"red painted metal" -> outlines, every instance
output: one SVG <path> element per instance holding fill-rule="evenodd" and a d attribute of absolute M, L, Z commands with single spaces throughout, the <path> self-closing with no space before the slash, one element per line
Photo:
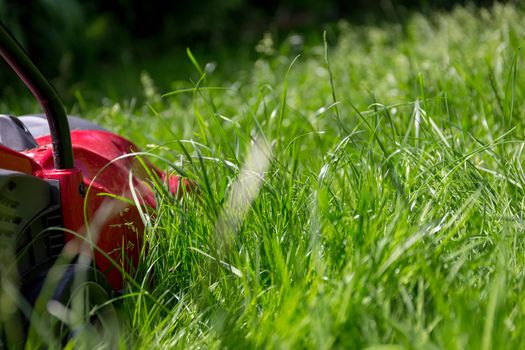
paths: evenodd
<path fill-rule="evenodd" d="M 33 175 L 45 179 L 54 179 L 60 182 L 60 196 L 65 228 L 78 233 L 83 239 L 71 234 L 65 234 L 69 249 L 75 253 L 94 252 L 93 257 L 98 269 L 106 274 L 109 282 L 115 290 L 120 290 L 124 287 L 122 269 L 130 274 L 134 273 L 143 245 L 144 224 L 136 205 L 115 198 L 116 195 L 133 201 L 132 190 L 140 200 L 140 206 L 146 209 L 155 205 L 154 195 L 148 183 L 147 171 L 132 153 L 140 150 L 133 143 L 113 133 L 95 130 L 73 130 L 71 134 L 75 164 L 75 169 L 58 170 L 54 168 L 51 136 L 37 138 L 38 148 L 19 153 L 1 148 L 0 153 L 1 160 L 4 155 L 17 156 L 20 163 L 25 162 L 26 171 L 31 170 Z M 143 159 L 143 163 L 167 182 L 172 193 L 180 195 L 178 189 L 181 182 L 188 191 L 192 185 L 185 179 L 182 183 L 179 176 L 168 176 Z M 92 239 L 99 249 L 83 249 L 81 243 Z"/>
<path fill-rule="evenodd" d="M 40 177 L 44 179 L 55 180 L 59 180 L 60 196 L 60 200 L 64 227 L 74 231 L 79 231 L 83 224 L 83 198 L 79 190 L 83 181 L 82 174 L 79 169 L 75 168 L 71 169 L 45 169 L 39 173 Z M 66 234 L 66 241 L 70 239 L 71 234 Z"/>

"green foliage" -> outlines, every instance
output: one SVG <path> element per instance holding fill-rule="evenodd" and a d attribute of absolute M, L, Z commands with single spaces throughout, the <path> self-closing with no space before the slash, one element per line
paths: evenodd
<path fill-rule="evenodd" d="M 517 349 L 525 347 L 524 253 L 525 173 L 523 169 L 525 84 L 521 76 L 525 66 L 521 48 L 524 38 L 523 9 L 499 4 L 490 9 L 462 8 L 428 17 L 413 14 L 401 24 L 355 25 L 340 21 L 335 46 L 307 42 L 297 48 L 297 37 L 277 47 L 269 34 L 264 38 L 252 67 L 227 77 L 187 51 L 196 72 L 190 82 L 174 82 L 172 91 L 160 92 L 146 73 L 141 78 L 147 104 L 105 102 L 99 109 L 80 101 L 75 110 L 166 158 L 199 184 L 199 190 L 179 201 L 165 194 L 162 184 L 156 184 L 158 207 L 152 224 L 147 228 L 148 254 L 143 259 L 137 285 L 130 283 L 119 308 L 123 315 L 122 344 L 136 348 L 350 348 L 381 349 Z"/>
<path fill-rule="evenodd" d="M 151 251 L 144 261 L 144 270 L 154 274 L 155 286 L 146 291 L 130 287 L 130 291 L 151 294 L 155 303 L 139 294 L 128 297 L 120 308 L 129 316 L 129 336 L 125 341 L 137 347 L 278 348 L 462 349 L 523 348 L 523 278 L 524 248 L 520 238 L 523 227 L 525 173 L 522 168 L 524 129 L 522 116 L 525 87 L 520 77 L 524 67 L 520 48 L 523 38 L 522 12 L 511 6 L 498 5 L 489 10 L 466 8 L 428 18 L 416 14 L 406 19 L 406 25 L 356 26 L 341 21 L 336 45 L 325 52 L 323 45 L 306 45 L 300 57 L 281 55 L 279 47 L 262 51 L 252 68 L 224 80 L 207 71 L 196 56 L 195 63 L 204 74 L 191 85 L 176 82 L 173 91 L 162 99 L 150 80 L 142 78 L 150 105 L 140 108 L 115 104 L 88 113 L 142 145 L 160 145 L 154 150 L 178 163 L 200 186 L 200 192 L 179 202 L 161 194 L 155 222 L 147 231 Z M 246 168 L 263 181 L 252 186 L 255 196 L 236 207 L 231 200 L 247 190 L 242 186 Z M 253 152 L 269 146 L 270 167 L 264 168 L 265 156 L 259 156 L 263 169 L 249 165 Z M 267 37 L 262 45 L 273 46 Z"/>
<path fill-rule="evenodd" d="M 13 32 L 47 76 L 56 80 L 57 87 L 62 93 L 71 84 L 98 76 L 103 66 L 110 65 L 111 69 L 139 61 L 145 56 L 154 56 L 175 46 L 196 45 L 212 46 L 216 49 L 226 45 L 235 46 L 245 43 L 252 45 L 264 31 L 271 30 L 279 32 L 308 29 L 341 18 L 351 18 L 358 21 L 373 15 L 375 19 L 388 19 L 397 21 L 407 13 L 406 8 L 423 10 L 427 12 L 441 8 L 450 8 L 455 4 L 463 4 L 464 0 L 441 0 L 437 1 L 415 0 L 392 1 L 362 0 L 349 2 L 341 0 L 309 1 L 286 0 L 280 1 L 206 0 L 198 2 L 190 2 L 153 0 L 148 2 L 136 0 L 102 1 L 98 0 L 40 0 L 30 1 L 0 0 L 0 19 Z M 0 77 L 2 85 L 10 81 L 3 73 Z M 493 0 L 476 0 L 477 4 L 489 4 Z"/>

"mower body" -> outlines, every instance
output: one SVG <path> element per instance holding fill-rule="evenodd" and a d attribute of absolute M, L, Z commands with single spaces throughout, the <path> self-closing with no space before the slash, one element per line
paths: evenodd
<path fill-rule="evenodd" d="M 154 195 L 147 182 L 148 175 L 144 168 L 145 163 L 150 170 L 150 174 L 169 182 L 171 191 L 177 193 L 179 182 L 178 176 L 169 178 L 149 163 L 139 162 L 131 153 L 139 150 L 133 143 L 118 135 L 104 130 L 71 130 L 71 136 L 74 159 L 74 169 L 56 169 L 53 162 L 52 141 L 50 134 L 34 138 L 34 147 L 18 151 L 0 143 L 0 178 L 4 177 L 5 188 L 0 190 L 0 218 L 9 218 L 0 222 L 0 226 L 9 226 L 19 237 L 16 242 L 19 270 L 23 282 L 30 281 L 32 276 L 46 270 L 67 244 L 70 254 L 91 254 L 97 269 L 103 273 L 114 290 L 119 292 L 123 286 L 123 271 L 132 273 L 138 261 L 143 245 L 144 224 L 137 206 L 155 207 Z M 23 193 L 10 192 L 8 187 L 19 182 Z M 64 228 L 44 232 L 51 226 Z M 43 201 L 40 205 L 33 209 L 35 201 Z M 31 233 L 30 227 L 35 226 L 35 222 L 39 222 Z"/>
<path fill-rule="evenodd" d="M 33 313 L 37 319 L 47 319 L 52 330 L 47 344 L 64 344 L 69 339 L 81 337 L 80 329 L 94 330 L 101 335 L 100 339 L 118 339 L 114 326 L 106 329 L 100 321 L 111 314 L 111 295 L 126 288 L 126 280 L 133 278 L 141 256 L 147 249 L 143 236 L 149 209 L 156 205 L 151 183 L 162 181 L 176 197 L 180 196 L 179 188 L 192 189 L 192 183 L 175 176 L 169 176 L 134 154 L 139 150 L 133 143 L 90 122 L 76 117 L 68 117 L 57 93 L 6 28 L 0 22 L 0 55 L 24 83 L 42 107 L 43 115 L 15 117 L 0 114 L 0 299 L 9 301 L 9 306 L 0 310 L 0 349 L 5 344 L 21 348 Z M 64 306 L 62 315 L 70 315 L 72 302 L 81 307 L 74 310 L 76 322 L 59 317 L 41 304 L 52 300 Z M 63 270 L 60 278 L 49 273 L 54 265 Z M 12 287 L 19 287 L 23 301 L 12 293 Z M 52 295 L 43 292 L 49 279 Z M 26 310 L 21 319 L 17 308 Z M 68 257 L 55 264 L 61 255 Z M 35 307 L 29 313 L 24 306 Z M 119 325 L 116 316 L 112 324 Z"/>

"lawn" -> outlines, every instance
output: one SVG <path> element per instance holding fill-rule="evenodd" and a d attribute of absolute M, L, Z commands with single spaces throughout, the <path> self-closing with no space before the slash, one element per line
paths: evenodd
<path fill-rule="evenodd" d="M 150 246 L 137 276 L 139 284 L 129 284 L 128 293 L 115 302 L 121 314 L 121 348 L 177 348 L 390 349 L 525 349 L 525 239 L 525 173 L 523 168 L 525 141 L 525 59 L 520 48 L 525 38 L 524 9 L 511 5 L 496 5 L 488 10 L 469 7 L 427 16 L 412 13 L 398 23 L 379 22 L 361 26 L 342 21 L 327 29 L 324 42 L 296 34 L 278 42 L 268 33 L 256 47 L 258 58 L 253 62 L 237 62 L 234 56 L 222 64 L 208 63 L 189 51 L 186 59 L 195 69 L 187 80 L 174 82 L 163 92 L 146 72 L 140 76 L 144 93 L 139 99 L 91 101 L 79 95 L 71 110 L 129 138 L 152 154 L 152 160 L 165 169 L 179 170 L 199 184 L 199 192 L 178 201 L 158 193 L 159 207 L 145 231 Z"/>

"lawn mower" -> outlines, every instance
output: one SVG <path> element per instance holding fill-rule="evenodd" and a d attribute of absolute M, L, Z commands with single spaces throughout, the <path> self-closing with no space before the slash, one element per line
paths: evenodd
<path fill-rule="evenodd" d="M 49 300 L 66 304 L 73 293 L 71 289 L 83 260 L 84 284 L 89 286 L 86 293 L 90 306 L 104 303 L 125 288 L 125 281 L 133 275 L 142 252 L 147 251 L 143 238 L 144 224 L 143 207 L 155 207 L 155 196 L 148 182 L 152 176 L 166 185 L 175 196 L 188 187 L 189 183 L 174 175 L 170 176 L 143 160 L 138 161 L 132 154 L 140 150 L 133 143 L 89 121 L 74 117 L 68 117 L 56 91 L 31 61 L 16 40 L 4 26 L 0 23 L 0 54 L 30 90 L 42 107 L 44 114 L 16 117 L 0 114 L 0 348 L 14 344 L 26 338 L 27 329 L 50 271 L 65 252 L 71 257 L 57 279 L 43 312 L 49 311 Z M 16 307 L 6 307 L 11 300 Z"/>

